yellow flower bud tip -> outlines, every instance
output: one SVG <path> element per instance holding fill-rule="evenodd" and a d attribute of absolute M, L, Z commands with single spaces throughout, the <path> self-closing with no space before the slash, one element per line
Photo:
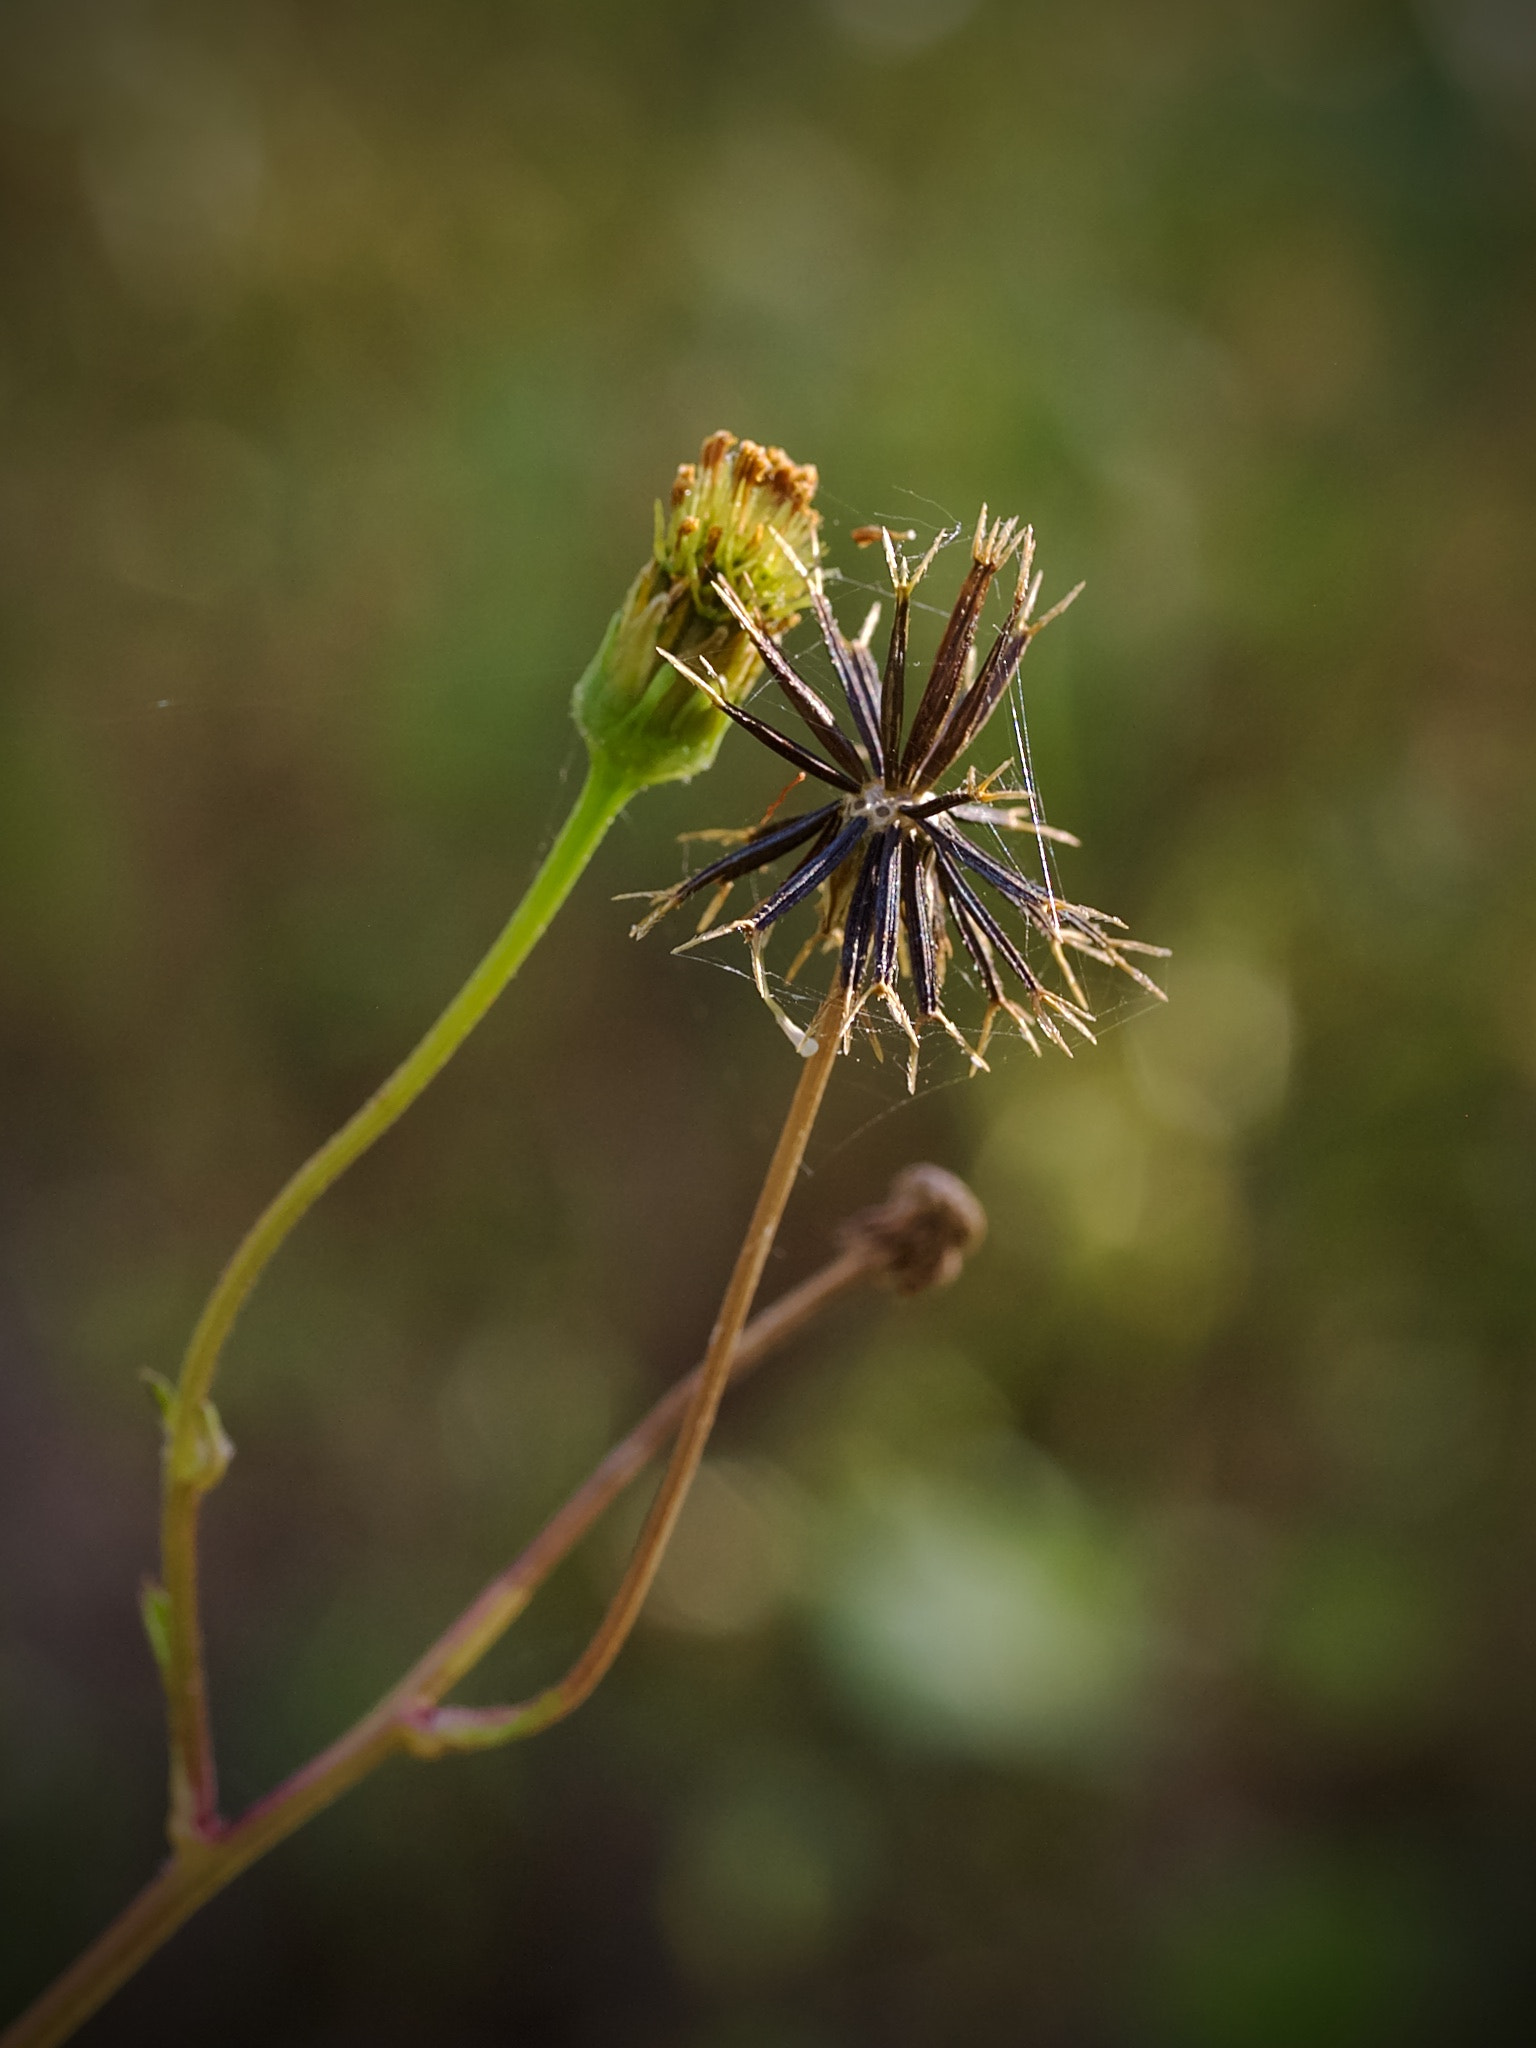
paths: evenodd
<path fill-rule="evenodd" d="M 727 703 L 740 704 L 763 670 L 755 637 L 771 641 L 790 628 L 811 598 L 820 515 L 813 508 L 818 472 L 775 449 L 720 431 L 705 440 L 697 461 L 678 466 L 666 506 L 655 506 L 653 548 L 574 695 L 574 714 L 593 754 L 635 787 L 690 776 L 711 765 L 725 726 L 725 715 L 667 662 L 706 663 Z"/>
<path fill-rule="evenodd" d="M 691 604 L 703 617 L 719 622 L 727 616 L 713 585 L 722 578 L 772 634 L 792 625 L 806 596 L 805 576 L 796 558 L 815 558 L 820 515 L 812 508 L 819 477 L 814 466 L 797 464 L 779 447 L 765 447 L 722 430 L 705 440 L 697 463 L 680 464 L 673 482 L 667 515 L 657 508 L 655 563 L 671 582 L 687 582 Z"/>

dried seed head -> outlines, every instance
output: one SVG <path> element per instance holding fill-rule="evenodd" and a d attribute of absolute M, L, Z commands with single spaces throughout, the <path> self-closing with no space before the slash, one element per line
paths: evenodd
<path fill-rule="evenodd" d="M 573 710 L 590 750 L 607 754 L 637 785 L 690 777 L 712 763 L 727 721 L 722 713 L 666 664 L 666 654 L 707 669 L 727 702 L 740 703 L 762 672 L 761 656 L 726 601 L 728 594 L 772 637 L 792 626 L 809 595 L 803 561 L 815 561 L 819 515 L 813 508 L 818 472 L 784 453 L 719 431 L 704 442 L 697 462 L 679 466 L 666 507 L 656 505 L 653 559 L 640 571 L 575 694 Z"/>
<path fill-rule="evenodd" d="M 772 926 L 813 898 L 820 904 L 819 939 L 840 951 L 839 978 L 848 999 L 842 1046 L 873 1008 L 884 1008 L 909 1044 L 908 1087 L 915 1087 L 921 1027 L 934 1023 L 962 1047 L 977 1072 L 996 1021 L 1009 1017 L 1037 1053 L 1042 1039 L 1070 1053 L 1068 1031 L 1091 1042 L 1093 1020 L 1070 954 L 1112 966 L 1156 999 L 1163 995 L 1131 956 L 1163 953 L 1129 937 L 1119 919 L 1061 896 L 1049 858 L 1050 842 L 1076 843 L 1045 821 L 1033 779 L 1020 702 L 1014 704 L 1022 788 L 999 788 L 1002 771 L 942 787 L 1017 683 L 1021 662 L 1034 638 L 1072 602 L 1076 589 L 1038 616 L 1033 531 L 1013 519 L 990 521 L 983 507 L 972 541 L 971 558 L 910 723 L 905 716 L 909 613 L 914 589 L 955 530 L 941 534 L 915 566 L 897 549 L 893 532 L 878 528 L 893 586 L 893 612 L 883 669 L 870 649 L 873 616 L 851 642 L 841 630 L 814 565 L 806 572 L 808 593 L 851 723 L 845 730 L 823 696 L 722 581 L 716 592 L 803 726 L 805 737 L 792 736 L 735 701 L 707 660 L 693 668 L 665 647 L 657 649 L 711 708 L 734 721 L 824 794 L 816 807 L 781 819 L 774 804 L 756 829 L 719 835 L 733 848 L 671 888 L 648 893 L 651 909 L 634 928 L 636 938 L 703 889 L 713 896 L 699 931 L 680 951 L 734 931 L 747 938 L 757 990 L 800 1051 L 809 1044 L 767 986 L 762 948 Z M 987 1001 L 979 1039 L 972 1048 L 942 1005 L 946 964 L 955 959 L 968 966 Z M 790 873 L 743 916 L 716 926 L 729 889 L 789 855 L 796 856 Z M 1015 552 L 1021 559 L 1012 604 L 988 652 L 980 659 L 977 638 L 988 591 Z M 1026 874 L 1001 843 L 994 854 L 962 827 L 1031 834 L 1040 845 L 1040 878 Z M 899 990 L 911 983 L 912 1008 Z"/>
<path fill-rule="evenodd" d="M 895 1179 L 885 1202 L 851 1218 L 839 1235 L 846 1249 L 868 1248 L 878 1258 L 893 1289 L 904 1296 L 955 1281 L 967 1257 L 977 1249 L 986 1236 L 987 1219 L 981 1204 L 963 1180 L 936 1165 L 918 1164 L 904 1169 Z"/>

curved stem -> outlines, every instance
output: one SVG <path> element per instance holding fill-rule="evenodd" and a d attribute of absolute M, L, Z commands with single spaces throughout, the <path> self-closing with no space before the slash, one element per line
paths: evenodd
<path fill-rule="evenodd" d="M 702 1380 L 703 1366 L 681 1379 L 608 1455 L 509 1567 L 490 1583 L 405 1676 L 366 1716 L 232 1824 L 217 1823 L 207 1836 L 186 1844 L 86 1951 L 2 2036 L 0 2048 L 57 2048 L 195 1912 L 236 1876 L 394 1754 L 408 1749 L 421 1756 L 483 1745 L 463 1739 L 428 1741 L 424 1714 L 484 1656 L 552 1571 L 666 1441 Z M 742 1334 L 732 1359 L 732 1377 L 744 1375 L 841 1294 L 893 1267 L 890 1251 L 866 1236 L 756 1317 Z M 474 1710 L 437 1709 L 448 1717 Z"/>
<path fill-rule="evenodd" d="M 478 1596 L 422 1656 L 397 1691 L 413 1703 L 408 1726 L 408 1745 L 417 1756 L 436 1756 L 447 1748 L 484 1747 L 506 1739 L 507 1709 L 440 1708 L 436 1704 L 474 1668 L 526 1606 L 547 1577 L 676 1432 L 705 1376 L 702 1364 L 672 1386 L 554 1514 L 521 1554 Z M 731 1362 L 732 1385 L 841 1294 L 887 1270 L 877 1247 L 867 1242 L 846 1250 L 755 1318 L 741 1335 Z M 482 1731 L 489 1727 L 499 1730 L 488 1743 Z M 458 1732 L 451 1744 L 443 1739 L 450 1727 Z"/>
<path fill-rule="evenodd" d="M 705 1357 L 667 1468 L 621 1582 L 600 1625 L 579 1658 L 558 1683 L 517 1706 L 482 1716 L 480 1725 L 493 1740 L 511 1740 L 538 1733 L 578 1708 L 600 1684 L 635 1624 L 704 1453 L 731 1370 L 732 1361 L 827 1087 L 846 1017 L 846 999 L 840 979 L 824 1002 L 803 1048 L 807 1059 L 714 1324 Z"/>
<path fill-rule="evenodd" d="M 256 1281 L 294 1227 L 325 1190 L 394 1123 L 432 1081 L 488 1011 L 546 928 L 637 785 L 602 756 L 595 756 L 576 804 L 516 911 L 467 981 L 411 1053 L 357 1112 L 301 1166 L 259 1216 L 223 1270 L 196 1325 L 183 1360 L 165 1444 L 161 1535 L 166 1644 L 164 1671 L 170 1741 L 170 1839 L 176 1848 L 206 1837 L 217 1825 L 217 1783 L 209 1725 L 198 1600 L 197 1526 L 200 1501 L 211 1480 L 199 1471 L 199 1451 L 208 1429 L 206 1407 L 221 1351 Z"/>

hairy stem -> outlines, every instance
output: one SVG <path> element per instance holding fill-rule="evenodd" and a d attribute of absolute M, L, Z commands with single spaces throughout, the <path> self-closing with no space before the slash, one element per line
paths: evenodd
<path fill-rule="evenodd" d="M 602 757 L 595 757 L 577 802 L 519 906 L 485 956 L 419 1044 L 360 1109 L 299 1168 L 253 1224 L 220 1276 L 190 1338 L 168 1422 L 164 1457 L 161 1538 L 166 1640 L 164 1667 L 170 1754 L 169 1836 L 174 1848 L 197 1844 L 217 1830 L 217 1780 L 209 1724 L 198 1595 L 198 1520 L 201 1498 L 213 1480 L 200 1468 L 200 1451 L 209 1427 L 206 1409 L 222 1348 L 256 1281 L 288 1235 L 325 1190 L 395 1122 L 442 1069 L 494 1003 L 547 927 L 636 785 Z"/>

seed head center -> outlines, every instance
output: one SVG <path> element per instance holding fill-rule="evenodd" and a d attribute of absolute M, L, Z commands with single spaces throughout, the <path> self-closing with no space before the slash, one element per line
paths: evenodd
<path fill-rule="evenodd" d="M 898 805 L 881 780 L 875 780 L 866 785 L 859 793 L 853 804 L 854 813 L 867 819 L 874 830 L 883 830 L 894 824 L 898 815 Z"/>

